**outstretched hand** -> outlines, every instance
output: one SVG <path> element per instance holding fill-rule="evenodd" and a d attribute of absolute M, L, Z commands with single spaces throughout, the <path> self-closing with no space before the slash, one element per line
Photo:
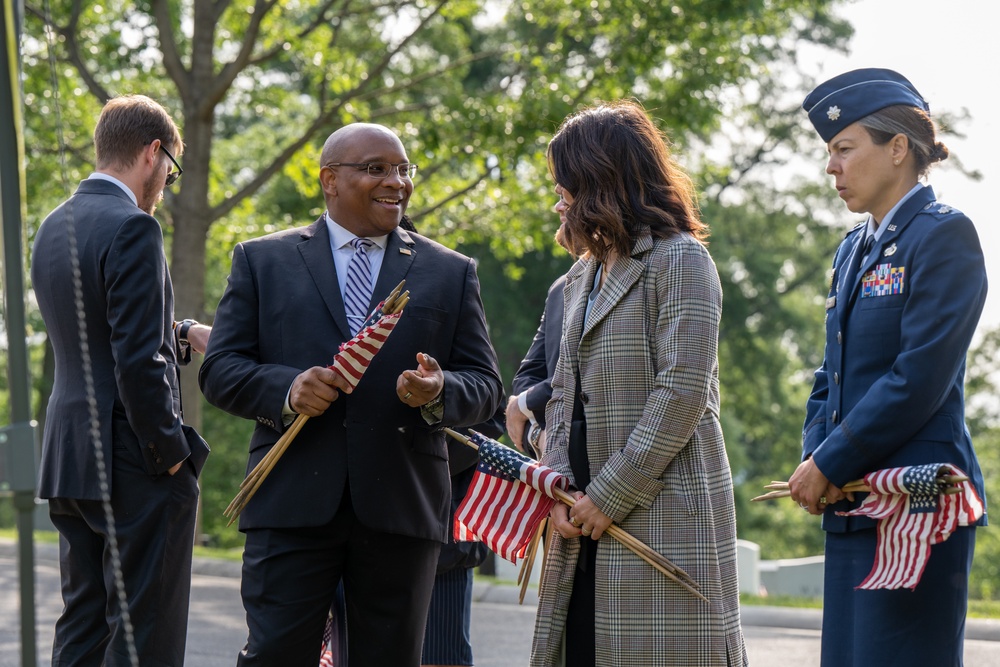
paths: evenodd
<path fill-rule="evenodd" d="M 444 374 L 436 359 L 422 352 L 416 355 L 417 365 L 416 370 L 404 370 L 397 379 L 396 392 L 401 401 L 412 407 L 419 407 L 433 400 L 443 391 L 444 383 Z"/>

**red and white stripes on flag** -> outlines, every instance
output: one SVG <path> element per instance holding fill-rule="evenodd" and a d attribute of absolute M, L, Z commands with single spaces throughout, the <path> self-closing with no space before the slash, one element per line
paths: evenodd
<path fill-rule="evenodd" d="M 372 323 L 368 323 L 351 339 L 341 345 L 338 352 L 329 368 L 340 374 L 353 388 L 357 385 L 371 361 L 382 346 L 400 318 L 402 312 L 389 315 L 381 315 Z"/>
<path fill-rule="evenodd" d="M 957 527 L 972 525 L 983 515 L 984 507 L 971 482 L 960 482 L 960 493 L 944 494 L 936 480 L 939 475 L 966 475 L 952 464 L 927 464 L 923 465 L 880 470 L 863 477 L 872 491 L 859 507 L 849 512 L 837 512 L 843 516 L 867 516 L 877 521 L 877 545 L 875 559 L 871 572 L 857 588 L 865 590 L 915 588 L 926 566 L 933 545 L 945 541 Z"/>
<path fill-rule="evenodd" d="M 477 538 L 502 557 L 513 562 L 525 555 L 527 546 L 539 523 L 548 513 L 555 501 L 554 488 L 566 490 L 570 484 L 564 476 L 528 457 L 478 433 L 473 433 L 470 440 L 479 446 L 479 463 L 468 492 L 456 511 L 454 533 L 456 541 L 470 541 Z"/>

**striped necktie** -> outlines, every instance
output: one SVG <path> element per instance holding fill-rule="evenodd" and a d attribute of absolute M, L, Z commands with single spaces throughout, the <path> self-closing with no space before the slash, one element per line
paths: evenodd
<path fill-rule="evenodd" d="M 368 315 L 368 308 L 373 291 L 371 262 L 367 254 L 368 249 L 374 245 L 372 241 L 366 238 L 355 238 L 350 243 L 356 249 L 348 265 L 347 283 L 344 292 L 344 298 L 345 308 L 352 334 L 356 334 L 362 327 Z"/>

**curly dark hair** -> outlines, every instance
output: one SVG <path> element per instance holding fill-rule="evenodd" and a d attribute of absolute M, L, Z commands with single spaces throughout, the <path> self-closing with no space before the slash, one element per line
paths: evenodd
<path fill-rule="evenodd" d="M 588 107 L 569 116 L 562 124 L 548 146 L 547 154 L 550 171 L 555 181 L 572 196 L 573 201 L 566 213 L 567 234 L 580 241 L 593 256 L 603 262 L 612 251 L 620 256 L 630 255 L 635 239 L 647 230 L 655 237 L 667 238 L 681 232 L 688 232 L 704 243 L 709 229 L 700 219 L 694 186 L 690 178 L 671 157 L 668 139 L 656 127 L 641 105 L 632 100 L 620 100 Z"/>

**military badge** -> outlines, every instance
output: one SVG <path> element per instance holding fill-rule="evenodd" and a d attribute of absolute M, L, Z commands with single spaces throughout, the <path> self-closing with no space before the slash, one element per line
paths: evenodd
<path fill-rule="evenodd" d="M 894 267 L 889 263 L 875 265 L 873 269 L 864 274 L 862 281 L 860 298 L 865 298 L 896 295 L 903 294 L 905 289 L 905 267 Z"/>
<path fill-rule="evenodd" d="M 830 121 L 835 121 L 839 118 L 841 114 L 841 109 L 835 105 L 830 107 L 827 111 L 827 115 Z"/>
<path fill-rule="evenodd" d="M 883 251 L 883 256 L 889 257 L 895 254 L 897 250 L 897 245 L 894 243 L 887 248 Z"/>

